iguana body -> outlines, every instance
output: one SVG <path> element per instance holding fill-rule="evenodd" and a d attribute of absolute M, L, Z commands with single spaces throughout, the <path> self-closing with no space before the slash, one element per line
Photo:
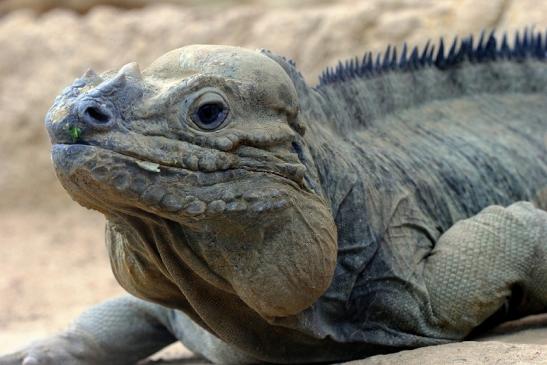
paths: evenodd
<path fill-rule="evenodd" d="M 0 364 L 47 363 L 47 357 L 67 363 L 132 363 L 177 339 L 215 362 L 261 362 L 288 363 L 344 361 L 397 350 L 461 340 L 489 318 L 494 322 L 515 316 L 544 311 L 547 304 L 547 212 L 547 149 L 547 81 L 546 46 L 543 36 L 527 33 L 512 49 L 492 36 L 475 46 L 469 41 L 435 53 L 428 46 L 420 57 L 415 50 L 398 57 L 390 51 L 374 66 L 370 57 L 325 73 L 319 86 L 309 89 L 291 63 L 268 52 L 252 52 L 233 47 L 193 46 L 169 52 L 140 74 L 135 65 L 127 65 L 117 74 L 86 74 L 56 100 L 45 121 L 52 140 L 54 165 L 64 187 L 81 205 L 101 211 L 108 218 L 107 243 L 115 276 L 127 291 L 154 304 L 130 297 L 103 303 L 83 315 L 66 334 L 37 344 L 2 360 Z"/>

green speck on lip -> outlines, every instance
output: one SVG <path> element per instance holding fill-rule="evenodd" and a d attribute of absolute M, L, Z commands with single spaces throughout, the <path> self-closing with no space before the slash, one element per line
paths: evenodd
<path fill-rule="evenodd" d="M 71 126 L 69 129 L 69 133 L 74 143 L 78 141 L 81 136 L 81 129 L 75 126 Z"/>

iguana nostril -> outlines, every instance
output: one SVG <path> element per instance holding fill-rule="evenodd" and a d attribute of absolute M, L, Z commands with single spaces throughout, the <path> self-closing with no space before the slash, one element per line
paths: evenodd
<path fill-rule="evenodd" d="M 110 121 L 111 117 L 109 114 L 105 113 L 98 108 L 96 107 L 90 107 L 86 109 L 84 113 L 86 117 L 93 121 L 97 123 L 107 123 Z"/>
<path fill-rule="evenodd" d="M 100 128 L 109 127 L 112 123 L 114 119 L 114 115 L 111 109 L 106 104 L 102 104 L 94 100 L 85 100 L 81 102 L 78 108 L 79 110 L 79 117 L 82 122 L 87 125 Z"/>

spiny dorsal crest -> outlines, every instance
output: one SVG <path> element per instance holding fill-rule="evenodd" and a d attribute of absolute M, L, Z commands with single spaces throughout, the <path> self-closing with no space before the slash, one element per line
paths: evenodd
<path fill-rule="evenodd" d="M 428 41 L 421 52 L 416 45 L 410 50 L 405 42 L 399 57 L 396 47 L 389 45 L 384 53 L 377 53 L 374 58 L 372 52 L 367 52 L 361 60 L 357 57 L 344 62 L 340 61 L 336 67 L 327 67 L 319 77 L 319 87 L 330 84 L 358 78 L 366 78 L 392 71 L 411 71 L 427 67 L 435 67 L 442 70 L 457 66 L 465 61 L 474 62 L 487 62 L 497 60 L 511 60 L 520 61 L 530 58 L 545 60 L 547 56 L 547 32 L 544 34 L 525 28 L 522 35 L 516 30 L 512 46 L 508 40 L 508 35 L 504 33 L 500 43 L 493 31 L 487 36 L 482 32 L 476 45 L 472 35 L 460 40 L 456 37 L 446 52 L 444 39 L 441 37 L 437 49 Z"/>

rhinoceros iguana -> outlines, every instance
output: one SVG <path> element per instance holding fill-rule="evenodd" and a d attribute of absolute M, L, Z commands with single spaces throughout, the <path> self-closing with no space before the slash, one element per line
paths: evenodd
<path fill-rule="evenodd" d="M 107 219 L 106 239 L 115 278 L 132 296 L 114 299 L 89 309 L 60 335 L 40 341 L 19 352 L 1 358 L 0 364 L 131 364 L 177 340 L 216 363 L 324 363 L 461 340 L 483 326 L 547 309 L 547 212 L 547 91 L 546 36 L 526 30 L 510 47 L 506 37 L 484 36 L 474 44 L 472 37 L 454 43 L 446 52 L 442 40 L 437 47 L 397 51 L 391 48 L 374 60 L 371 54 L 325 71 L 318 86 L 308 87 L 292 62 L 268 52 L 221 46 L 190 46 L 168 52 L 141 73 L 134 62 L 115 73 L 87 73 L 59 96 L 46 117 L 55 169 L 63 186 L 80 205 L 103 212 Z"/>

